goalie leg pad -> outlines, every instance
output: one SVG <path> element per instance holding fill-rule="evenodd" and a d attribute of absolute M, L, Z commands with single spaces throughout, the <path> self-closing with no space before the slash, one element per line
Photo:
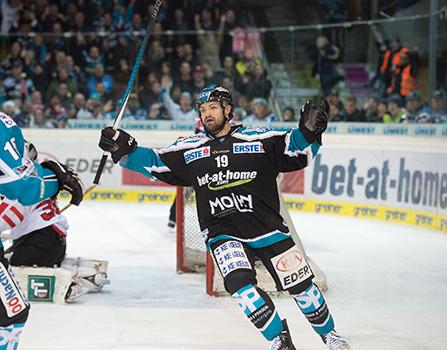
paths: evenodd
<path fill-rule="evenodd" d="M 24 323 L 18 323 L 5 327 L 0 327 L 0 350 L 17 350 L 19 342 L 19 337 L 24 327 Z"/>
<path fill-rule="evenodd" d="M 331 332 L 334 328 L 334 322 L 323 295 L 317 286 L 312 283 L 311 286 L 301 293 L 293 296 L 294 299 L 305 316 L 316 332 L 321 335 Z"/>
<path fill-rule="evenodd" d="M 235 293 L 232 296 L 237 299 L 239 305 L 249 319 L 267 340 L 271 341 L 283 332 L 283 325 L 279 315 L 275 308 L 272 300 L 262 289 L 250 284 L 241 288 Z"/>

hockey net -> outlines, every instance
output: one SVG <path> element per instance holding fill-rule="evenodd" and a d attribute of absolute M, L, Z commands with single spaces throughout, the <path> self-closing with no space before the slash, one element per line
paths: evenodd
<path fill-rule="evenodd" d="M 195 198 L 195 193 L 192 188 L 186 187 L 177 187 L 176 211 L 177 235 L 177 272 L 182 273 L 193 272 L 206 273 L 206 291 L 209 295 L 218 296 L 226 295 L 222 278 L 210 255 L 206 251 L 198 221 Z M 280 193 L 280 202 L 281 214 L 289 228 L 293 239 L 307 260 L 313 271 L 315 276 L 314 281 L 322 291 L 328 289 L 326 276 L 316 263 L 307 255 L 305 250 L 290 216 L 282 195 Z M 255 265 L 257 273 L 258 284 L 267 292 L 271 294 L 282 294 L 277 292 L 274 282 L 270 275 L 260 261 L 257 261 Z"/>

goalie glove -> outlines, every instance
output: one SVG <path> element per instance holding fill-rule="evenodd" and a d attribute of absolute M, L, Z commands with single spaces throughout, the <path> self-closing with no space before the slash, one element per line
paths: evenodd
<path fill-rule="evenodd" d="M 69 167 L 63 164 L 56 161 L 49 160 L 41 163 L 42 167 L 49 169 L 54 173 L 59 183 L 59 191 L 65 190 L 71 194 L 71 199 L 70 203 L 77 206 L 82 202 L 83 198 L 83 184 L 81 180 L 77 174 Z"/>
<path fill-rule="evenodd" d="M 306 140 L 310 143 L 314 143 L 315 141 L 322 145 L 322 133 L 326 130 L 328 121 L 329 104 L 324 99 L 318 107 L 312 104 L 312 100 L 308 100 L 302 107 L 300 111 L 301 117 L 300 116 L 299 127 L 300 131 L 302 132 Z"/>
<path fill-rule="evenodd" d="M 137 146 L 137 142 L 134 137 L 133 137 L 122 129 L 118 129 L 116 130 L 111 127 L 105 127 L 101 132 L 101 137 L 99 143 L 99 147 L 106 152 L 110 152 L 114 163 L 118 163 L 122 157 L 128 154 L 133 152 Z"/>

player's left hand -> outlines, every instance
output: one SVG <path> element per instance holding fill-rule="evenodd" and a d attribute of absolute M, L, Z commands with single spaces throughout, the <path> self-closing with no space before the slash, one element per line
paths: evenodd
<path fill-rule="evenodd" d="M 101 137 L 99 143 L 99 147 L 103 150 L 111 153 L 112 159 L 115 164 L 119 162 L 122 157 L 128 154 L 133 152 L 137 146 L 137 142 L 134 137 L 133 137 L 125 131 L 121 129 L 116 130 L 111 127 L 105 127 L 101 132 Z"/>
<path fill-rule="evenodd" d="M 322 146 L 322 141 L 321 134 L 326 130 L 328 121 L 329 103 L 324 99 L 318 107 L 314 105 L 311 100 L 308 100 L 302 107 L 300 111 L 301 116 L 299 123 L 299 128 L 308 142 L 311 143 L 317 142 Z"/>

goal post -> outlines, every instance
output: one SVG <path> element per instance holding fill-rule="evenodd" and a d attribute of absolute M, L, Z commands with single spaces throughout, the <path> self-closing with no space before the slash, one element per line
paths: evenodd
<path fill-rule="evenodd" d="M 193 272 L 206 273 L 206 293 L 213 296 L 220 296 L 226 294 L 220 274 L 213 262 L 211 255 L 206 252 L 206 247 L 202 237 L 197 215 L 196 207 L 195 194 L 192 188 L 177 187 L 176 208 L 177 253 L 177 273 Z M 314 261 L 306 252 L 295 226 L 290 216 L 285 202 L 283 197 L 280 192 L 280 213 L 288 226 L 292 237 L 297 246 L 301 252 L 306 258 L 315 275 L 314 281 L 322 291 L 328 289 L 326 275 Z M 267 292 L 273 294 L 279 294 L 276 289 L 274 281 L 260 261 L 256 261 L 255 267 L 257 272 L 257 277 L 259 285 Z"/>

